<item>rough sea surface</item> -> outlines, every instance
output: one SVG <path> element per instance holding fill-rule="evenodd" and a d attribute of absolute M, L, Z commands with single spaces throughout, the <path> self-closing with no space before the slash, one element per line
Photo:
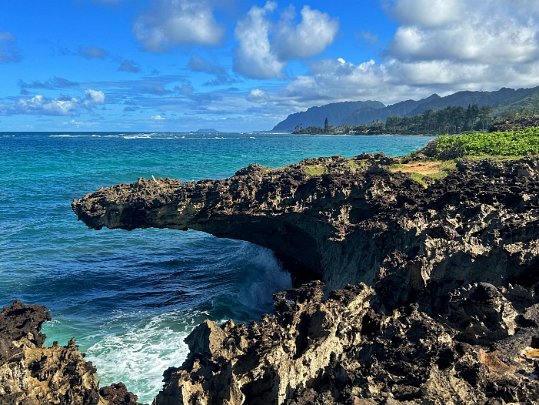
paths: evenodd
<path fill-rule="evenodd" d="M 120 230 L 90 230 L 77 220 L 70 207 L 71 200 L 103 186 L 135 181 L 140 177 L 172 177 L 187 180 L 227 177 L 250 163 L 279 167 L 310 157 L 341 155 L 349 157 L 365 152 L 383 152 L 389 155 L 406 154 L 425 145 L 432 138 L 417 136 L 321 136 L 251 133 L 240 134 L 162 133 L 0 133 L 0 307 L 16 299 L 46 305 L 55 319 L 44 326 L 48 345 L 56 340 L 64 345 L 73 335 L 87 356 L 97 367 L 102 385 L 122 381 L 146 403 L 160 390 L 163 371 L 170 366 L 180 366 L 186 356 L 187 348 L 183 341 L 192 328 L 205 319 L 246 321 L 258 318 L 263 312 L 270 311 L 272 293 L 290 287 L 290 279 L 269 250 L 244 242 L 217 238 L 200 232 L 150 229 L 127 232 Z"/>

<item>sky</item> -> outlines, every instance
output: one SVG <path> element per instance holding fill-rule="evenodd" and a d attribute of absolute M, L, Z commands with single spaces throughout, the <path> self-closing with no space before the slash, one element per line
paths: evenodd
<path fill-rule="evenodd" d="M 539 86 L 539 0 L 289 0 L 267 1 L 226 0 L 2 0 L 0 6 L 0 131 L 186 131 L 209 128 L 225 131 L 250 131 L 270 129 L 289 114 L 317 105 L 343 101 L 376 100 L 389 104 L 408 99 L 420 99 L 435 93 L 444 95 L 463 90 L 491 91 L 504 87 L 520 88 Z"/>

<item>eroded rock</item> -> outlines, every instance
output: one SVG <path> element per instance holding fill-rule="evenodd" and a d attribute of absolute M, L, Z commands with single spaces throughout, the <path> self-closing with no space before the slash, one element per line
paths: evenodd
<path fill-rule="evenodd" d="M 138 405 L 136 396 L 128 392 L 123 383 L 99 390 L 95 367 L 86 360 L 73 339 L 65 346 L 60 346 L 55 343 L 52 347 L 43 347 L 45 335 L 40 332 L 41 324 L 51 317 L 45 307 L 36 305 L 25 305 L 18 301 L 5 308 L 0 312 L 0 404 L 5 405 L 41 405 L 46 404 L 75 405 Z"/>
<path fill-rule="evenodd" d="M 537 327 L 524 327 L 513 321 L 518 315 L 501 289 L 487 284 L 473 285 L 451 292 L 450 309 L 455 310 L 458 301 L 464 306 L 462 320 L 453 312 L 449 324 L 442 314 L 426 314 L 414 303 L 386 313 L 377 306 L 373 290 L 363 284 L 336 291 L 325 299 L 320 283 L 315 282 L 275 296 L 276 313 L 250 325 L 235 325 L 229 321 L 220 327 L 210 321 L 203 324 L 186 339 L 190 342 L 198 341 L 197 351 L 191 343 L 191 353 L 182 367 L 168 370 L 165 374 L 165 387 L 156 399 L 155 405 L 198 404 L 364 404 L 374 403 L 439 404 L 536 403 L 539 399 L 539 383 L 536 372 Z"/>
<path fill-rule="evenodd" d="M 275 313 L 249 325 L 204 323 L 187 339 L 191 352 L 185 364 L 165 372 L 165 387 L 154 402 L 158 405 L 193 404 L 366 404 L 370 403 L 489 404 L 538 403 L 539 314 L 539 159 L 528 158 L 510 162 L 461 161 L 447 177 L 426 187 L 390 167 L 399 161 L 379 155 L 363 155 L 349 160 L 340 157 L 310 159 L 283 169 L 270 169 L 252 165 L 226 180 L 182 183 L 173 179 L 145 180 L 99 190 L 73 202 L 73 209 L 88 226 L 96 228 L 168 227 L 183 230 L 193 228 L 219 236 L 246 240 L 272 249 L 291 273 L 298 288 L 276 295 Z"/>

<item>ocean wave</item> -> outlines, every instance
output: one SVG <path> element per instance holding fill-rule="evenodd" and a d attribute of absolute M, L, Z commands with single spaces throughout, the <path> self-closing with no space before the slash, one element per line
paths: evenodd
<path fill-rule="evenodd" d="M 138 395 L 141 402 L 148 403 L 155 397 L 162 387 L 162 374 L 169 367 L 181 365 L 187 356 L 188 348 L 184 341 L 185 337 L 201 322 L 209 316 L 208 312 L 198 311 L 192 311 L 188 313 L 178 312 L 157 315 L 135 326 L 131 326 L 126 332 L 108 335 L 98 342 L 89 347 L 86 351 L 88 360 L 92 361 L 97 368 L 99 377 L 102 385 L 106 385 L 120 381 L 124 382 L 130 389 Z M 132 325 L 137 323 L 128 315 L 122 322 Z"/>
<path fill-rule="evenodd" d="M 158 133 L 139 133 L 141 134 L 123 135 L 122 138 L 125 139 L 152 139 Z"/>

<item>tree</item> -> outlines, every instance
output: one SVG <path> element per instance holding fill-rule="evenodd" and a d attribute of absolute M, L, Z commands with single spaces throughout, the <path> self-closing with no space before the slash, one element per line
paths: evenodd
<path fill-rule="evenodd" d="M 326 116 L 324 123 L 324 133 L 328 133 L 329 131 L 329 122 L 327 117 Z"/>

